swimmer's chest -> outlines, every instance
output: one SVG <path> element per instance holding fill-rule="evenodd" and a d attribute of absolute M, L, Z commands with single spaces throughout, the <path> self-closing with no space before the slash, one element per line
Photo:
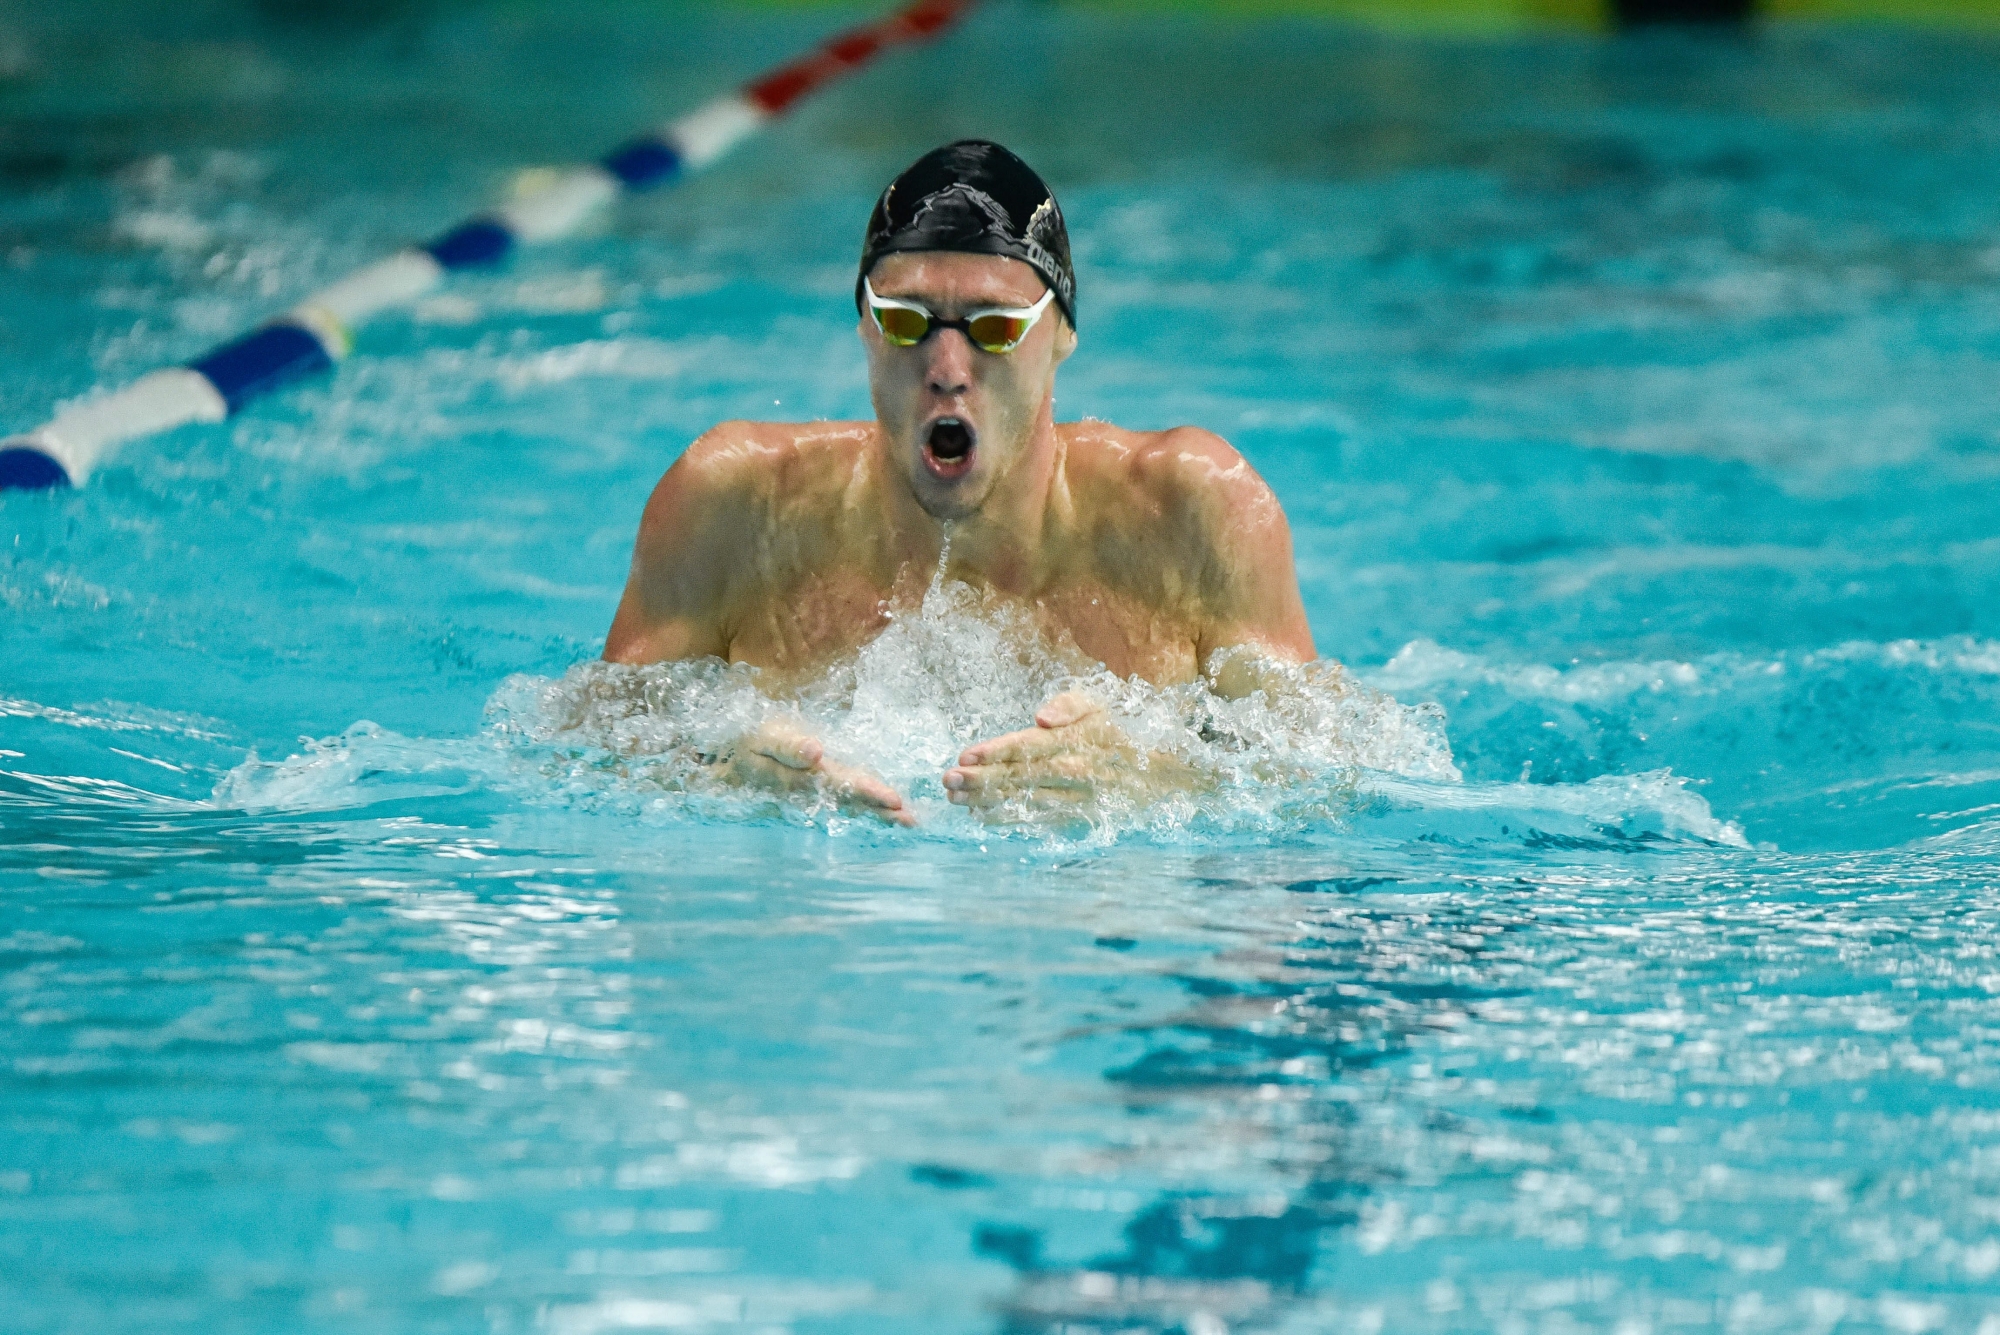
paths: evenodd
<path fill-rule="evenodd" d="M 1068 639 L 1086 659 L 1103 664 L 1119 676 L 1139 676 L 1157 685 L 1174 685 L 1193 680 L 1198 672 L 1199 627 L 1094 582 L 1079 582 L 1076 586 L 1054 590 L 1036 601 L 1034 614 L 1052 640 Z"/>
<path fill-rule="evenodd" d="M 766 596 L 755 614 L 736 619 L 729 653 L 731 660 L 783 671 L 809 671 L 849 654 L 880 634 L 896 616 L 921 608 L 926 584 L 906 577 L 887 590 L 858 571 L 833 570 L 800 574 Z M 1026 612 L 1050 645 L 1069 647 L 1092 663 L 1101 663 L 1120 676 L 1140 676 L 1156 684 L 1169 685 L 1192 680 L 1198 673 L 1197 648 L 1200 629 L 1096 582 L 1084 578 L 1029 599 L 992 593 L 984 600 L 995 614 L 1010 608 Z"/>

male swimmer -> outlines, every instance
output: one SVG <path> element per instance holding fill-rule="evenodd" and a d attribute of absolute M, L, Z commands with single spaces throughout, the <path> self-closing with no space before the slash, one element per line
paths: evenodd
<path fill-rule="evenodd" d="M 927 153 L 886 188 L 870 216 L 855 289 L 876 420 L 802 423 L 726 422 L 703 434 L 664 474 L 642 515 L 631 572 L 603 652 L 607 660 L 635 664 L 713 656 L 797 678 L 857 651 L 901 612 L 918 609 L 949 537 L 947 577 L 1025 609 L 1044 635 L 1121 674 L 1169 686 L 1204 676 L 1217 693 L 1237 698 L 1257 686 L 1256 658 L 1303 664 L 1316 655 L 1294 572 L 1289 525 L 1272 491 L 1228 443 L 1197 427 L 1131 432 L 1094 420 L 1057 424 L 1052 416 L 1056 370 L 1076 347 L 1074 278 L 1064 217 L 1047 186 L 1023 161 L 996 143 L 967 139 Z M 1196 780 L 1168 758 L 1141 754 L 1095 700 L 1070 692 L 1042 704 L 1028 728 L 969 746 L 941 779 L 951 801 L 989 815 L 1005 804 L 1074 809 L 1114 790 L 1142 794 Z M 818 789 L 893 822 L 915 823 L 907 799 L 876 775 L 831 755 L 796 722 L 774 721 L 743 738 L 718 762 L 734 780 L 784 790 Z"/>

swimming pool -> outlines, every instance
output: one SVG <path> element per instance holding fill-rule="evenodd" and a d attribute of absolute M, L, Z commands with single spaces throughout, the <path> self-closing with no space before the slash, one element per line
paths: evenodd
<path fill-rule="evenodd" d="M 1413 39 L 1300 23 L 1225 24 L 1013 6 L 835 90 L 704 178 L 371 330 L 338 378 L 127 452 L 75 494 L 0 497 L 0 1043 L 0 1325 L 11 1331 L 1981 1331 L 2000 1331 L 2000 532 L 2000 44 L 1987 37 L 1797 27 L 1742 40 Z M 1320 650 L 1406 705 L 1441 705 L 1454 783 L 1430 716 L 1371 706 L 1307 784 L 1079 835 L 978 829 L 927 790 L 912 834 L 683 796 L 609 742 L 638 716 L 593 674 L 645 490 L 690 437 L 719 417 L 864 413 L 849 268 L 873 191 L 925 146 L 976 131 L 1017 146 L 1061 192 L 1077 246 L 1082 349 L 1064 370 L 1063 415 L 1212 426 L 1241 446 L 1287 504 Z M 840 16 L 667 9 L 436 11 L 354 29 L 247 23 L 236 8 L 89 3 L 0 25 L 0 423 L 33 424 L 53 402 L 197 353 L 335 274 L 457 218 L 521 165 L 585 155 L 810 43 Z M 1036 685 L 993 661 L 990 625 L 943 605 L 854 681 L 885 753 L 935 746 Z"/>

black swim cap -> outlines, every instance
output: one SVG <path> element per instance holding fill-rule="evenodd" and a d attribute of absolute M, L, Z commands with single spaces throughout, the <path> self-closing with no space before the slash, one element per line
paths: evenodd
<path fill-rule="evenodd" d="M 863 282 L 881 256 L 895 252 L 945 251 L 1012 256 L 1029 264 L 1047 283 L 1070 326 L 1075 328 L 1074 277 L 1064 216 L 1046 184 L 1025 162 L 1004 147 L 985 140 L 962 140 L 928 152 L 898 176 L 880 196 L 869 219 L 856 286 L 857 308 L 864 307 Z"/>

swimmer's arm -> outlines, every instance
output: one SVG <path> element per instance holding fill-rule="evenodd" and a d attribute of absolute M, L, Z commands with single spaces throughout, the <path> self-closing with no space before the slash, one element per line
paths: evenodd
<path fill-rule="evenodd" d="M 730 654 L 730 610 L 742 591 L 763 511 L 753 426 L 725 422 L 698 438 L 666 472 L 649 499 L 641 519 L 628 581 L 607 637 L 603 656 L 607 661 L 637 664 Z"/>
<path fill-rule="evenodd" d="M 1260 660 L 1302 665 L 1318 655 L 1299 591 L 1289 522 L 1273 491 L 1239 454 L 1221 438 L 1194 427 L 1167 432 L 1176 467 L 1167 481 L 1169 514 L 1177 512 L 1194 578 L 1197 664 L 1216 694 L 1236 700 L 1266 686 L 1255 666 Z"/>

